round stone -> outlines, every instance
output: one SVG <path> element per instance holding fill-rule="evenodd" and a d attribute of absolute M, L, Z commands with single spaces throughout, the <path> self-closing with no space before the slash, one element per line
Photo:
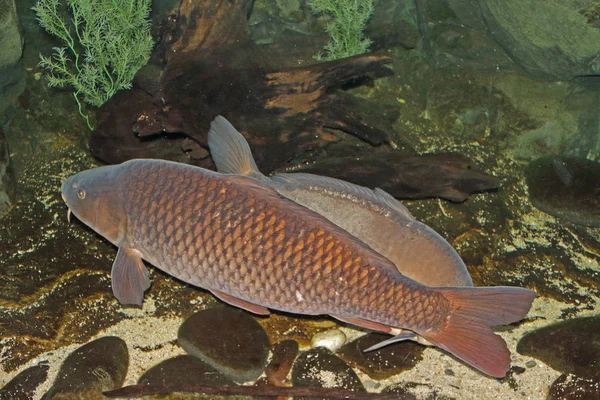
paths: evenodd
<path fill-rule="evenodd" d="M 17 375 L 3 387 L 0 390 L 0 399 L 23 400 L 28 400 L 34 397 L 37 387 L 46 380 L 48 373 L 49 366 L 45 365 L 37 365 L 26 369 Z"/>
<path fill-rule="evenodd" d="M 297 360 L 292 371 L 292 380 L 293 386 L 333 388 L 341 388 L 353 391 L 366 391 L 357 375 L 345 362 L 330 351 L 323 347 L 317 347 L 306 352 L 300 355 Z"/>
<path fill-rule="evenodd" d="M 580 379 L 571 375 L 563 374 L 552 383 L 548 395 L 547 400 L 596 400 L 600 398 L 600 381 L 596 380 L 588 380 Z"/>
<path fill-rule="evenodd" d="M 600 227 L 600 164 L 589 160 L 580 158 L 551 156 L 552 157 L 543 157 L 533 161 L 526 167 L 525 175 L 531 201 L 537 208 L 551 215 L 579 225 L 587 226 Z"/>
<path fill-rule="evenodd" d="M 128 352 L 126 343 L 118 337 L 110 336 L 97 339 L 79 348 L 69 355 L 63 362 L 53 385 L 43 398 L 45 400 L 59 399 L 61 400 L 103 398 L 102 392 L 111 390 L 121 387 L 125 379 L 129 362 Z"/>
<path fill-rule="evenodd" d="M 253 381 L 260 376 L 266 365 L 270 346 L 268 336 L 262 327 L 251 315 L 244 311 L 230 307 L 221 306 L 200 311 L 188 318 L 181 326 L 178 333 L 178 342 L 188 354 L 197 357 L 216 369 L 238 382 Z"/>
<path fill-rule="evenodd" d="M 338 353 L 340 357 L 354 367 L 359 369 L 373 379 L 379 380 L 387 378 L 413 368 L 422 358 L 422 353 L 426 347 L 410 341 L 393 344 L 374 351 L 366 352 L 364 350 L 382 341 L 390 338 L 389 335 L 377 333 L 370 333 L 359 338 L 343 346 Z"/>
<path fill-rule="evenodd" d="M 520 340 L 517 346 L 517 351 L 522 354 L 534 357 L 549 365 L 553 368 L 566 374 L 573 374 L 580 378 L 600 380 L 600 317 L 584 317 L 569 320 L 541 328 L 526 335 Z"/>
<path fill-rule="evenodd" d="M 196 385 L 233 385 L 233 381 L 201 360 L 195 357 L 187 355 L 183 355 L 165 360 L 147 370 L 138 380 L 138 384 L 145 385 L 157 385 L 174 389 Z"/>
<path fill-rule="evenodd" d="M 345 344 L 347 339 L 345 334 L 340 330 L 338 329 L 328 330 L 329 331 L 320 332 L 314 335 L 311 340 L 311 347 L 324 347 L 328 349 L 333 352 L 337 351 Z"/>
<path fill-rule="evenodd" d="M 278 386 L 282 386 L 284 381 L 292 367 L 299 351 L 299 346 L 296 341 L 287 339 L 279 342 L 274 345 L 271 350 L 272 354 L 271 360 L 265 370 L 267 380 L 271 385 Z"/>

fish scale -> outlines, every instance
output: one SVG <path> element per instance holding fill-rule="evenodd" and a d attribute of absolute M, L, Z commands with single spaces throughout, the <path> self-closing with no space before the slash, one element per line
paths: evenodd
<path fill-rule="evenodd" d="M 285 311 L 318 314 L 326 313 L 344 316 L 360 316 L 388 324 L 432 327 L 442 322 L 444 315 L 440 313 L 417 313 L 422 307 L 431 310 L 448 308 L 443 297 L 432 292 L 424 296 L 424 288 L 417 288 L 410 282 L 398 285 L 399 277 L 373 265 L 361 249 L 341 241 L 335 229 L 324 229 L 283 209 L 289 202 L 276 195 L 246 189 L 242 191 L 232 182 L 207 171 L 200 174 L 192 167 L 175 168 L 171 165 L 146 165 L 130 164 L 123 174 L 127 213 L 132 224 L 127 229 L 132 241 L 146 259 L 177 278 L 208 289 L 218 290 L 250 302 Z M 365 308 L 372 310 L 365 316 Z M 150 202 L 157 207 L 147 207 Z"/>

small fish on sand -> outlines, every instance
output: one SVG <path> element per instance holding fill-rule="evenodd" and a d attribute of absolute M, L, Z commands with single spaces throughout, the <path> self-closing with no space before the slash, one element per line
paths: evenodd
<path fill-rule="evenodd" d="M 531 290 L 515 287 L 428 287 L 402 275 L 391 261 L 321 215 L 281 195 L 267 185 L 255 179 L 239 175 L 227 175 L 184 164 L 145 159 L 83 171 L 67 179 L 60 188 L 70 213 L 118 247 L 111 274 L 112 291 L 121 303 L 140 305 L 151 281 L 142 259 L 167 273 L 188 283 L 208 290 L 223 301 L 260 315 L 268 315 L 270 309 L 304 315 L 330 315 L 345 322 L 394 335 L 401 329 L 413 332 L 490 376 L 503 377 L 510 367 L 510 353 L 503 339 L 492 331 L 491 327 L 516 322 L 526 315 L 536 294 Z"/>

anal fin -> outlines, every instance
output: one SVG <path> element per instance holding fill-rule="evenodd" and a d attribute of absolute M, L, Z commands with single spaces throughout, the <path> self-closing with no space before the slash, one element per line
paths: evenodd
<path fill-rule="evenodd" d="M 386 333 L 390 333 L 393 328 L 387 325 L 364 319 L 356 317 L 348 317 L 344 316 L 330 315 L 333 317 L 343 322 L 358 326 L 372 330 L 379 331 Z"/>
<path fill-rule="evenodd" d="M 268 309 L 262 306 L 240 299 L 217 290 L 211 290 L 212 293 L 221 300 L 229 304 L 243 309 L 258 315 L 269 315 L 270 313 Z"/>
<path fill-rule="evenodd" d="M 119 247 L 117 255 L 113 263 L 111 274 L 111 283 L 113 292 L 115 296 L 121 304 L 136 305 L 141 306 L 143 299 L 144 291 L 150 287 L 150 281 L 147 269 L 143 263 L 140 252 L 134 249 L 125 247 Z"/>

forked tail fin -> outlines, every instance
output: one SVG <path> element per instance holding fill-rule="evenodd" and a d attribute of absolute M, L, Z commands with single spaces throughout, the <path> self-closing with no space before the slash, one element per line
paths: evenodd
<path fill-rule="evenodd" d="M 418 333 L 439 347 L 488 375 L 499 378 L 504 377 L 510 366 L 510 353 L 504 340 L 493 332 L 490 327 L 509 324 L 521 320 L 527 314 L 536 295 L 534 291 L 527 289 L 515 287 L 439 288 L 435 288 L 450 301 L 452 311 L 446 322 L 440 329 L 422 332 Z"/>

